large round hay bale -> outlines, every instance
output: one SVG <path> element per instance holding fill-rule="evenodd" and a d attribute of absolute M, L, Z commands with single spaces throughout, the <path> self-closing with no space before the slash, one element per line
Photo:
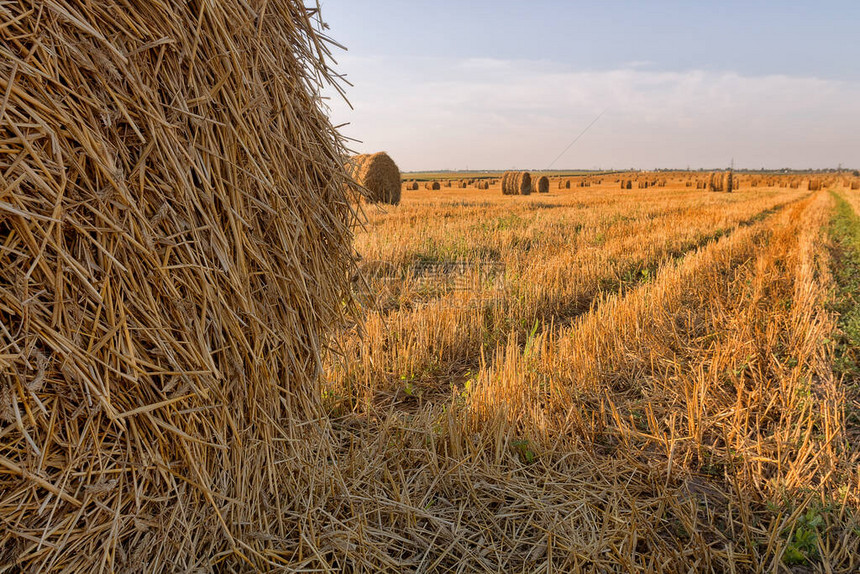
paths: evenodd
<path fill-rule="evenodd" d="M 811 178 L 808 183 L 808 190 L 811 191 L 818 191 L 822 188 L 821 180 L 817 178 Z"/>
<path fill-rule="evenodd" d="M 398 167 L 386 152 L 379 152 L 372 154 L 364 154 L 353 157 L 350 163 L 350 170 L 355 180 L 365 191 L 364 197 L 371 203 L 399 204 L 401 197 L 400 172 Z"/>
<path fill-rule="evenodd" d="M 327 330 L 338 325 L 345 302 L 350 307 L 351 223 L 345 146 L 321 107 L 319 92 L 331 72 L 315 13 L 298 0 L 192 2 L 172 0 L 115 3 L 80 0 L 23 0 L 3 3 L 0 36 L 2 205 L 0 215 L 0 570 L 16 572 L 85 572 L 270 571 L 297 557 L 296 517 L 309 513 L 307 494 L 295 489 L 315 477 L 314 461 L 325 460 L 318 379 Z"/>
<path fill-rule="evenodd" d="M 506 195 L 529 195 L 532 191 L 531 176 L 529 172 L 508 171 L 503 174 L 502 181 L 502 193 Z"/>
<path fill-rule="evenodd" d="M 538 193 L 548 193 L 550 185 L 548 177 L 544 176 L 540 176 L 537 181 L 534 187 Z"/>

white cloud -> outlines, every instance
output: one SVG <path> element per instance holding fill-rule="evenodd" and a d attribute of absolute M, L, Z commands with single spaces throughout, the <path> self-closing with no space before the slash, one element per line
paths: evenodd
<path fill-rule="evenodd" d="M 635 66 L 606 71 L 572 71 L 556 63 L 512 60 L 470 59 L 453 61 L 430 59 L 415 60 L 342 58 L 340 70 L 349 73 L 355 87 L 347 92 L 355 111 L 336 101 L 332 103 L 334 122 L 352 122 L 343 132 L 364 142 L 353 146 L 359 151 L 388 150 L 404 170 L 454 168 L 488 169 L 513 167 L 543 169 L 605 108 L 607 113 L 555 166 L 560 167 L 693 167 L 727 165 L 732 158 L 742 167 L 807 167 L 844 165 L 860 166 L 860 84 L 811 78 L 780 76 L 745 77 L 731 72 L 658 72 Z"/>

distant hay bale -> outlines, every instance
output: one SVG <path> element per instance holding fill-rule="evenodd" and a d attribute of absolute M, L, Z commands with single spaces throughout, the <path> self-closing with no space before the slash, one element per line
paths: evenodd
<path fill-rule="evenodd" d="M 469 184 L 468 181 L 464 180 L 463 180 L 459 182 L 458 187 L 463 189 L 467 188 Z"/>
<path fill-rule="evenodd" d="M 424 186 L 426 190 L 440 190 L 441 186 L 439 182 L 437 181 L 433 181 L 429 182 L 426 182 Z"/>
<path fill-rule="evenodd" d="M 571 189 L 571 180 L 569 179 L 568 178 L 565 182 L 565 189 Z"/>
<path fill-rule="evenodd" d="M 713 192 L 717 192 L 724 191 L 722 187 L 723 183 L 722 176 L 717 172 L 710 172 L 708 179 L 708 184 L 707 189 Z"/>
<path fill-rule="evenodd" d="M 736 188 L 733 173 L 731 169 L 722 175 L 722 187 L 721 191 L 730 193 Z"/>
<path fill-rule="evenodd" d="M 725 172 L 711 172 L 708 176 L 705 188 L 714 192 L 731 192 L 735 189 L 738 189 L 739 180 L 735 178 L 731 169 Z"/>
<path fill-rule="evenodd" d="M 0 127 L 3 204 L 0 225 L 0 570 L 8 572 L 77 572 L 271 571 L 289 559 L 304 501 L 294 488 L 319 476 L 312 466 L 324 458 L 320 373 L 322 350 L 351 302 L 352 245 L 350 187 L 344 143 L 327 117 L 318 94 L 332 74 L 316 11 L 295 0 L 203 2 L 179 0 L 112 2 L 73 0 L 24 0 L 2 3 Z"/>
<path fill-rule="evenodd" d="M 502 193 L 505 195 L 528 195 L 532 192 L 531 177 L 529 172 L 511 171 L 503 173 L 502 182 Z"/>
<path fill-rule="evenodd" d="M 544 176 L 540 176 L 537 181 L 535 188 L 538 193 L 548 193 L 550 185 L 549 186 L 549 181 L 548 177 Z"/>
<path fill-rule="evenodd" d="M 386 152 L 379 152 L 372 154 L 367 154 L 355 156 L 350 163 L 350 170 L 356 182 L 366 190 L 365 198 L 372 203 L 383 203 L 395 205 L 399 203 L 401 198 L 400 173 L 399 168 Z"/>
<path fill-rule="evenodd" d="M 860 181 L 856 180 L 850 182 L 850 189 L 852 190 L 856 190 L 860 189 Z"/>
<path fill-rule="evenodd" d="M 417 181 L 413 181 L 407 186 L 407 190 L 409 190 L 414 191 L 419 189 L 419 185 Z"/>
<path fill-rule="evenodd" d="M 811 191 L 818 191 L 822 188 L 821 180 L 817 178 L 813 178 L 809 180 L 808 185 L 808 190 Z"/>

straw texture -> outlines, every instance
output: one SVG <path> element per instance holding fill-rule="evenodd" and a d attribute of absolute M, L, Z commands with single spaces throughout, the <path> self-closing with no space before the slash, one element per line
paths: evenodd
<path fill-rule="evenodd" d="M 0 439 L 0 570 L 68 572 L 123 571 L 178 572 L 277 568 L 285 563 L 283 542 L 295 529 L 283 511 L 303 496 L 299 447 L 313 435 L 324 328 L 337 323 L 349 301 L 351 219 L 343 145 L 321 107 L 318 89 L 329 77 L 327 45 L 314 14 L 297 0 L 106 2 L 78 0 L 19 0 L 0 3 Z"/>

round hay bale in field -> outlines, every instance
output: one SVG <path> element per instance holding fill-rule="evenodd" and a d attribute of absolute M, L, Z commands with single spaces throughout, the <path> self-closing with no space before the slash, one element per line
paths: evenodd
<path fill-rule="evenodd" d="M 537 179 L 537 183 L 535 185 L 535 190 L 539 193 L 548 193 L 550 188 L 549 179 L 545 176 L 541 176 Z"/>
<path fill-rule="evenodd" d="M 818 191 L 822 188 L 821 180 L 817 178 L 813 178 L 809 180 L 808 185 L 808 190 L 811 191 Z"/>
<path fill-rule="evenodd" d="M 269 0 L 264 18 L 258 2 L 230 0 L 203 3 L 178 0 L 115 3 L 78 0 L 22 0 L 2 5 L 0 76 L 3 84 L 0 167 L 4 179 L 0 226 L 0 536 L 0 565 L 19 572 L 174 571 L 268 571 L 299 543 L 292 518 L 308 512 L 305 494 L 294 489 L 320 475 L 314 465 L 327 450 L 319 383 L 322 348 L 351 302 L 349 278 L 353 271 L 350 188 L 344 143 L 321 108 L 319 92 L 332 73 L 317 13 L 298 0 Z"/>
<path fill-rule="evenodd" d="M 571 189 L 571 179 L 570 181 L 569 179 L 565 181 L 565 189 Z"/>
<path fill-rule="evenodd" d="M 723 174 L 722 178 L 721 191 L 730 193 L 736 188 L 736 184 L 734 180 L 733 173 L 731 169 Z"/>
<path fill-rule="evenodd" d="M 529 195 L 532 191 L 531 176 L 529 172 L 524 172 L 510 171 L 503 174 L 502 181 L 502 193 L 505 195 Z"/>
<path fill-rule="evenodd" d="M 722 191 L 722 176 L 717 172 L 710 172 L 708 179 L 708 190 L 714 192 L 718 192 Z"/>
<path fill-rule="evenodd" d="M 419 189 L 419 185 L 417 181 L 413 181 L 408 185 L 407 190 L 414 191 L 418 190 Z"/>
<path fill-rule="evenodd" d="M 401 198 L 400 172 L 398 167 L 385 151 L 372 154 L 367 154 L 355 156 L 350 163 L 351 172 L 356 182 L 366 190 L 364 197 L 371 203 L 383 203 L 395 205 L 399 203 Z"/>
<path fill-rule="evenodd" d="M 850 182 L 850 189 L 852 190 L 856 190 L 860 189 L 860 181 L 856 180 Z"/>

